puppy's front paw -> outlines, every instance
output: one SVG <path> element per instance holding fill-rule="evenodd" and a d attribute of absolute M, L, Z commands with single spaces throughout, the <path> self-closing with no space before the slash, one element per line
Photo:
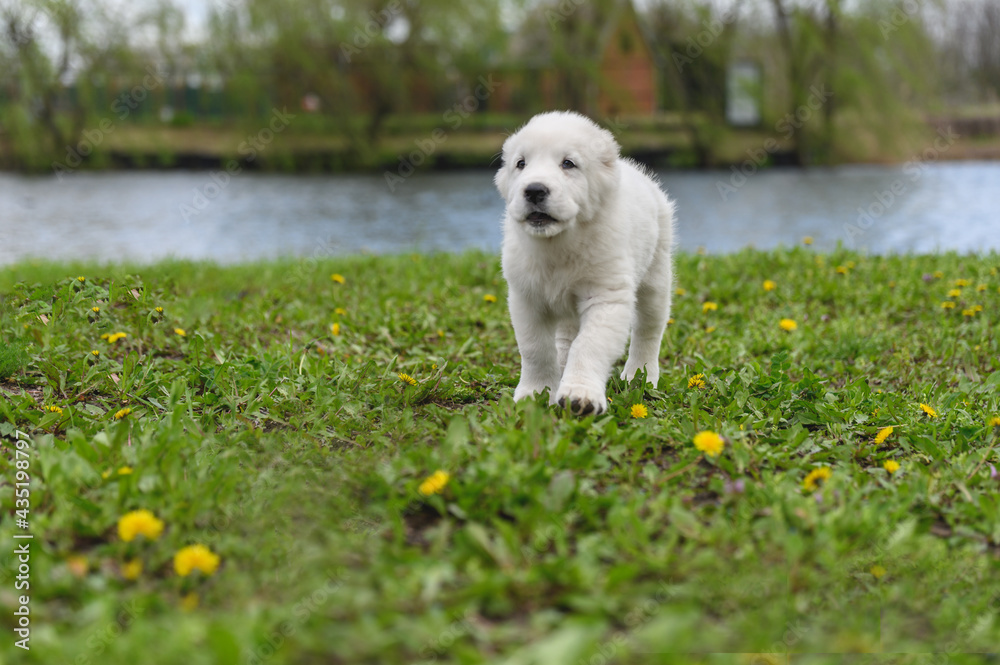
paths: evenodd
<path fill-rule="evenodd" d="M 629 360 L 626 365 L 620 376 L 622 380 L 630 383 L 643 368 L 646 372 L 646 383 L 655 386 L 658 384 L 659 374 L 659 368 L 655 363 L 651 364 L 634 364 Z"/>
<path fill-rule="evenodd" d="M 590 386 L 578 385 L 561 385 L 556 394 L 555 400 L 558 405 L 564 408 L 569 408 L 574 415 L 583 416 L 594 414 L 599 415 L 607 411 L 607 402 L 603 385 L 599 388 Z"/>
<path fill-rule="evenodd" d="M 532 397 L 535 394 L 540 394 L 547 389 L 552 390 L 544 384 L 530 385 L 520 382 L 514 392 L 514 400 L 519 401 L 523 399 Z"/>

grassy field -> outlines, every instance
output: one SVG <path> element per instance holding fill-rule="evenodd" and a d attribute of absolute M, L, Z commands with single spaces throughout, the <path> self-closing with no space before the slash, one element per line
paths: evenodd
<path fill-rule="evenodd" d="M 820 255 L 806 248 L 678 258 L 678 294 L 663 350 L 663 375 L 655 390 L 611 382 L 611 413 L 579 420 L 537 402 L 512 403 L 519 366 L 497 256 L 479 254 L 322 259 L 226 267 L 178 262 L 142 267 L 23 265 L 0 269 L 0 437 L 3 441 L 0 540 L 1 662 L 50 663 L 132 663 L 538 663 L 995 663 L 1000 636 L 1000 334 L 1000 255 L 871 257 L 845 252 Z M 30 590 L 17 590 L 16 535 L 30 533 Z M 30 593 L 30 652 L 15 647 L 19 596 Z M 704 430 L 724 437 L 722 451 L 700 451 L 692 442 Z M 13 487 L 19 470 L 31 478 L 29 502 L 16 507 Z M 884 654 L 845 661 L 844 653 Z"/>

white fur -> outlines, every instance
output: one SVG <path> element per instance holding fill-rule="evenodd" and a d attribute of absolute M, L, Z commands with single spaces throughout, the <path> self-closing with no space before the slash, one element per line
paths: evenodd
<path fill-rule="evenodd" d="M 651 176 L 631 160 L 621 158 L 613 136 L 582 115 L 568 112 L 538 114 L 503 144 L 503 164 L 494 180 L 506 203 L 502 257 L 503 272 L 509 286 L 510 315 L 522 360 L 521 378 L 513 396 L 516 401 L 549 388 L 552 403 L 570 406 L 577 413 L 603 412 L 607 409 L 606 387 L 614 362 L 619 358 L 632 331 L 629 351 L 622 377 L 629 380 L 644 367 L 648 382 L 656 385 L 659 375 L 659 350 L 670 309 L 672 274 L 671 258 L 674 205 Z M 544 202 L 533 204 L 525 197 L 526 186 L 536 184 L 549 189 Z M 528 214 L 545 211 L 554 221 L 531 224 Z M 564 168 L 566 158 L 576 165 Z"/>

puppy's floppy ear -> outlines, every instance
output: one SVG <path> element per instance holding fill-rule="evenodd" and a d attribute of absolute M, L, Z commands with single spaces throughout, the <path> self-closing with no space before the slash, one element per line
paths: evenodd
<path fill-rule="evenodd" d="M 500 167 L 496 173 L 494 179 L 494 183 L 502 197 L 506 200 L 507 196 L 507 190 L 509 178 L 509 172 L 506 161 L 506 156 L 504 156 Z"/>
<path fill-rule="evenodd" d="M 592 215 L 603 206 L 606 198 L 617 190 L 617 184 L 620 173 L 618 162 L 620 155 L 620 147 L 610 132 L 595 125 L 594 142 L 593 147 L 600 165 L 591 171 L 590 177 L 594 186 L 591 189 L 591 200 L 588 215 Z"/>
<path fill-rule="evenodd" d="M 620 157 L 620 147 L 611 132 L 602 128 L 598 128 L 597 135 L 597 141 L 595 147 L 597 155 L 602 164 L 609 167 L 613 166 Z"/>
<path fill-rule="evenodd" d="M 510 174 L 509 163 L 511 156 L 511 144 L 513 136 L 507 138 L 502 147 L 501 156 L 501 164 L 494 178 L 494 183 L 502 197 L 506 200 Z"/>

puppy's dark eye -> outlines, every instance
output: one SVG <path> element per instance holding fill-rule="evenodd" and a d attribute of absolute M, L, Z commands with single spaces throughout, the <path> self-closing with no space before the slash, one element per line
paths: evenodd
<path fill-rule="evenodd" d="M 565 159 L 561 164 L 561 168 L 566 169 L 571 169 L 576 168 L 576 164 L 569 159 Z"/>
<path fill-rule="evenodd" d="M 524 159 L 519 159 L 516 163 L 516 165 L 515 165 L 517 169 L 521 169 L 525 168 L 526 164 L 526 163 Z"/>

